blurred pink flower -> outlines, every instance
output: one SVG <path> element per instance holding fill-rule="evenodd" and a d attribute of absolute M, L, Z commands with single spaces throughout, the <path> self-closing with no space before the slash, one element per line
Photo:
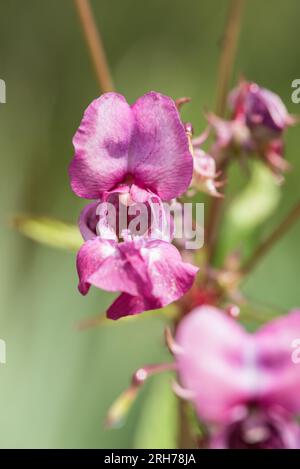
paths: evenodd
<path fill-rule="evenodd" d="M 300 436 L 299 427 L 292 418 L 300 412 L 300 368 L 291 359 L 291 345 L 295 337 L 300 337 L 300 311 L 296 311 L 272 321 L 253 334 L 248 333 L 241 325 L 213 306 L 202 306 L 189 313 L 179 325 L 176 336 L 177 353 L 175 353 L 180 382 L 184 392 L 193 401 L 199 417 L 210 424 L 215 426 L 211 443 L 211 447 L 228 448 L 300 448 Z"/>
<path fill-rule="evenodd" d="M 290 115 L 280 97 L 268 90 L 260 87 L 255 83 L 243 80 L 229 95 L 229 106 L 232 113 L 230 120 L 223 119 L 213 114 L 208 114 L 208 120 L 216 134 L 216 143 L 213 149 L 213 153 L 218 150 L 229 149 L 233 151 L 248 153 L 256 153 L 266 162 L 277 178 L 280 183 L 282 179 L 282 173 L 290 167 L 284 159 L 283 133 L 286 128 L 296 123 L 296 119 Z"/>
<path fill-rule="evenodd" d="M 295 119 L 289 114 L 284 104 L 278 95 L 264 88 L 260 87 L 255 83 L 243 80 L 231 93 L 229 97 L 229 105 L 233 113 L 233 119 L 244 120 L 245 124 L 250 128 L 254 136 L 261 139 L 273 137 L 278 135 L 287 127 L 295 123 Z"/>

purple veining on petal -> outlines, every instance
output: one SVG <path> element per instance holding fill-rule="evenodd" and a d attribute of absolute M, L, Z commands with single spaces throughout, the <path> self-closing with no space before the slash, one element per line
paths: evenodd
<path fill-rule="evenodd" d="M 129 106 L 124 97 L 116 93 L 108 93 L 93 101 L 86 110 L 80 126 L 73 139 L 75 154 L 69 170 L 72 189 L 78 196 L 87 198 L 96 199 L 100 198 L 103 192 L 113 190 L 118 184 L 125 183 L 128 176 L 142 189 L 147 189 L 155 193 L 163 200 L 168 200 L 177 196 L 187 190 L 192 176 L 192 157 L 189 151 L 188 140 L 177 110 L 174 101 L 170 98 L 154 92 L 150 92 L 138 99 L 135 104 Z"/>
<path fill-rule="evenodd" d="M 70 166 L 69 171 L 72 189 L 78 196 L 93 199 L 98 199 L 104 191 L 112 189 L 117 184 L 123 181 L 127 173 L 128 159 L 128 152 L 134 128 L 134 121 L 131 110 L 124 97 L 116 93 L 106 93 L 93 101 L 86 110 L 80 125 L 73 139 L 75 154 Z"/>
<path fill-rule="evenodd" d="M 136 123 L 135 131 L 130 153 L 129 166 L 131 173 L 135 175 L 137 184 L 149 189 L 159 195 L 162 200 L 170 200 L 186 191 L 191 180 L 193 164 L 186 133 L 173 100 L 158 93 L 150 92 L 138 99 L 132 108 Z"/>
<path fill-rule="evenodd" d="M 78 272 L 80 281 L 79 286 L 81 293 L 86 294 L 91 285 L 110 291 L 119 291 L 131 296 L 126 296 L 128 301 L 123 301 L 123 296 L 108 309 L 108 314 L 112 319 L 141 312 L 148 309 L 156 309 L 164 306 L 178 299 L 191 287 L 198 269 L 194 266 L 183 262 L 179 252 L 175 247 L 166 242 L 158 240 L 143 240 L 143 239 L 127 241 L 118 244 L 111 241 L 96 238 L 86 242 L 79 251 L 77 259 Z"/>

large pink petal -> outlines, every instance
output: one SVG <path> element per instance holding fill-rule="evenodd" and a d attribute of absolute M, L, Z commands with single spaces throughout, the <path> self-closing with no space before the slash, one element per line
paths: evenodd
<path fill-rule="evenodd" d="M 73 143 L 75 150 L 75 155 L 69 169 L 72 189 L 78 196 L 93 199 L 99 198 L 102 192 L 110 189 L 123 180 L 127 173 L 128 161 L 128 151 L 132 136 L 134 125 L 134 118 L 130 107 L 123 96 L 116 93 L 106 93 L 91 103 L 88 107 L 85 112 L 79 128 L 74 136 Z"/>
<path fill-rule="evenodd" d="M 255 336 L 258 359 L 258 365 L 261 371 L 262 381 L 262 389 L 261 398 L 267 405 L 277 404 L 294 413 L 300 413 L 300 364 L 296 357 L 300 357 L 300 310 L 294 311 L 287 315 L 274 320 L 260 329 Z"/>
<path fill-rule="evenodd" d="M 245 332 L 241 325 L 227 317 L 223 312 L 212 306 L 203 306 L 196 309 L 185 317 L 180 323 L 176 336 L 176 342 L 179 346 L 176 358 L 181 385 L 190 392 L 199 416 L 205 420 L 219 422 L 225 421 L 232 418 L 232 410 L 236 409 L 251 397 L 256 383 L 255 369 L 253 365 L 253 341 L 251 336 Z"/>
<path fill-rule="evenodd" d="M 177 110 L 174 101 L 170 98 L 154 92 L 150 92 L 137 100 L 135 104 L 130 107 L 123 96 L 116 93 L 108 93 L 93 101 L 88 107 L 79 128 L 74 137 L 73 142 L 75 150 L 75 155 L 69 169 L 72 189 L 79 196 L 89 198 L 99 198 L 104 191 L 111 190 L 118 184 L 131 177 L 136 184 L 157 194 L 164 200 L 169 200 L 186 191 L 191 180 L 193 163 L 188 146 L 188 140 Z"/>
<path fill-rule="evenodd" d="M 185 294 L 191 287 L 195 278 L 198 268 L 190 264 L 182 262 L 179 251 L 174 246 L 167 242 L 159 240 L 140 240 L 136 241 L 127 241 L 119 244 L 120 254 L 127 259 L 126 268 L 127 274 L 134 278 L 137 286 L 137 293 L 129 295 L 121 295 L 109 309 L 107 313 L 111 319 L 118 319 L 119 317 L 136 314 L 146 310 L 157 309 L 165 306 L 175 301 Z"/>
<path fill-rule="evenodd" d="M 135 132 L 130 150 L 129 170 L 134 176 L 136 184 L 149 189 L 159 195 L 162 200 L 168 200 L 177 196 L 186 191 L 191 181 L 193 166 L 192 157 L 189 151 L 187 137 L 174 102 L 171 98 L 155 92 L 150 92 L 138 99 L 132 108 L 136 124 Z"/>

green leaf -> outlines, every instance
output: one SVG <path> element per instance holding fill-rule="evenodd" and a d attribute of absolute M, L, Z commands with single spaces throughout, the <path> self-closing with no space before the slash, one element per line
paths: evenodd
<path fill-rule="evenodd" d="M 57 248 L 75 251 L 79 249 L 83 242 L 79 231 L 76 225 L 68 224 L 58 220 L 43 216 L 39 217 L 35 217 L 23 215 L 15 216 L 12 221 L 14 227 L 21 233 L 31 239 L 42 244 Z"/>
<path fill-rule="evenodd" d="M 154 448 L 163 449 L 177 448 L 178 416 L 177 408 L 178 400 L 171 388 L 171 381 L 169 373 L 153 378 L 150 389 L 143 402 L 142 407 L 142 413 L 134 437 L 134 448 L 139 448 L 152 449 Z"/>

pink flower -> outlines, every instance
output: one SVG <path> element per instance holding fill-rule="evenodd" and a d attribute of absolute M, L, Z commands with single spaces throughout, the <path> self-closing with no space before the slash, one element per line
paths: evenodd
<path fill-rule="evenodd" d="M 274 320 L 260 329 L 254 334 L 247 333 L 242 326 L 219 310 L 211 306 L 202 306 L 189 313 L 179 325 L 176 337 L 176 361 L 181 384 L 193 402 L 200 418 L 216 427 L 211 443 L 212 447 L 273 447 L 300 448 L 300 431 L 292 418 L 300 412 L 300 367 L 292 361 L 292 344 L 294 339 L 300 337 L 300 310 Z"/>
<path fill-rule="evenodd" d="M 97 237 L 86 241 L 78 252 L 77 265 L 80 282 L 79 289 L 82 294 L 86 294 L 91 285 L 111 292 L 122 291 L 121 295 L 117 298 L 107 311 L 107 316 L 111 319 L 117 319 L 123 316 L 136 314 L 146 310 L 160 308 L 178 299 L 191 287 L 198 268 L 183 262 L 177 249 L 169 243 L 161 240 L 146 240 L 142 238 L 126 241 L 119 243 Z"/>
<path fill-rule="evenodd" d="M 77 255 L 77 265 L 80 292 L 86 295 L 91 285 L 109 291 L 122 293 L 107 311 L 108 318 L 114 319 L 152 309 L 160 308 L 178 299 L 191 287 L 198 268 L 183 262 L 177 249 L 170 244 L 173 232 L 173 221 L 161 201 L 168 201 L 187 190 L 192 176 L 193 164 L 187 136 L 174 102 L 170 98 L 151 91 L 129 106 L 123 96 L 115 93 L 108 93 L 93 101 L 86 111 L 79 128 L 74 137 L 75 156 L 70 166 L 71 187 L 78 196 L 97 200 L 85 207 L 80 216 L 79 227 L 85 242 Z M 140 208 L 145 208 L 144 216 L 141 220 L 143 227 L 138 234 L 130 228 L 134 221 L 133 213 Z M 125 213 L 124 219 L 119 216 L 121 211 Z M 156 220 L 153 225 L 152 215 Z"/>

